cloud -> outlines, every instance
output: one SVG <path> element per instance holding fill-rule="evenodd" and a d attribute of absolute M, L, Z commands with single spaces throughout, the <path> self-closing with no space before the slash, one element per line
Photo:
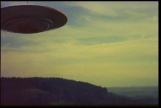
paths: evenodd
<path fill-rule="evenodd" d="M 80 43 L 80 44 L 84 44 L 89 45 L 95 44 L 108 43 L 112 43 L 124 41 L 127 39 L 123 37 L 114 37 L 110 36 L 112 37 L 108 36 L 106 37 L 96 37 L 86 38 L 82 38 L 78 39 Z"/>
<path fill-rule="evenodd" d="M 12 36 L 6 35 L 2 35 L 1 40 L 1 47 L 4 48 L 2 47 L 16 48 L 22 47 L 30 45 L 33 45 L 33 42 L 29 41 L 28 41 L 18 36 Z"/>
<path fill-rule="evenodd" d="M 69 4 L 84 8 L 85 9 L 91 12 L 91 14 L 95 14 L 92 16 L 97 17 L 99 14 L 99 17 L 103 17 L 107 18 L 111 20 L 122 20 L 127 21 L 129 18 L 133 20 L 140 20 L 140 18 L 144 18 L 146 17 L 153 16 L 159 13 L 156 11 L 158 8 L 157 2 L 72 2 L 74 3 L 69 3 Z"/>
<path fill-rule="evenodd" d="M 1 1 L 1 8 L 8 7 L 8 6 L 21 5 L 26 5 L 27 3 L 27 1 Z"/>

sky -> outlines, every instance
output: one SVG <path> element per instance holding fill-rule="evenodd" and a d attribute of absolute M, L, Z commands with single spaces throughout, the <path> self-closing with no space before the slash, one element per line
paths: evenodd
<path fill-rule="evenodd" d="M 158 86 L 158 2 L 154 1 L 154 2 L 108 2 L 110 1 L 102 2 L 56 2 L 52 1 L 46 2 L 47 1 L 31 2 L 29 1 L 28 5 L 40 5 L 54 8 L 62 12 L 67 16 L 68 20 L 67 24 L 60 28 L 45 32 L 33 34 L 23 34 L 6 32 L 1 30 L 1 77 L 57 77 L 79 81 L 87 82 L 96 85 L 107 87 L 118 87 L 151 86 Z M 6 2 L 1 2 L 1 8 L 16 5 L 26 5 L 26 2 Z"/>

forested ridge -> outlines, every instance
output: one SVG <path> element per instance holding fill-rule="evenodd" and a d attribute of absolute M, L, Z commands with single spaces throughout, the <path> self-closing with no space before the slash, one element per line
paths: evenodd
<path fill-rule="evenodd" d="M 1 105 L 113 105 L 134 104 L 134 101 L 128 98 L 111 93 L 109 93 L 107 89 L 103 87 L 94 85 L 84 82 L 77 81 L 64 79 L 62 78 L 44 78 L 34 77 L 32 78 L 1 78 Z"/>

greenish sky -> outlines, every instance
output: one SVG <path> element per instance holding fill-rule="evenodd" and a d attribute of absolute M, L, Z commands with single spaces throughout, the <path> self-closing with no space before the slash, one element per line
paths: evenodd
<path fill-rule="evenodd" d="M 158 86 L 158 2 L 28 2 L 31 4 L 52 7 L 61 11 L 68 17 L 68 21 L 66 25 L 58 29 L 51 31 L 28 35 L 6 32 L 1 30 L 1 76 L 10 77 L 59 77 L 81 81 L 87 82 L 105 87 L 124 86 Z M 4 7 L 14 5 L 27 4 L 24 2 L 1 2 L 1 7 Z"/>

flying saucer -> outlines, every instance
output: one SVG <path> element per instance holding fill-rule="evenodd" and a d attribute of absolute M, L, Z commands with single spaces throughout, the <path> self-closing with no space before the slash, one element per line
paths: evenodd
<path fill-rule="evenodd" d="M 13 6 L 2 8 L 1 9 L 1 29 L 7 31 L 17 33 L 22 33 L 26 34 L 37 33 L 41 32 L 55 29 L 61 27 L 67 23 L 67 17 L 62 13 L 55 9 L 43 6 L 31 5 L 21 5 L 19 6 Z"/>

